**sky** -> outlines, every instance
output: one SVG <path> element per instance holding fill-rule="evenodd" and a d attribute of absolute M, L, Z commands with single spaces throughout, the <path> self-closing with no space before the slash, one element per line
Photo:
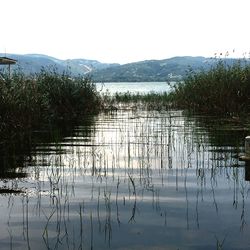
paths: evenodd
<path fill-rule="evenodd" d="M 228 50 L 230 57 L 249 57 L 250 47 L 250 34 L 249 30 L 250 18 L 250 0 L 244 0 L 21 0 L 0 0 L 0 53 L 31 54 L 29 53 L 43 54 L 62 59 L 83 58 L 97 60 L 101 62 L 122 64 L 132 62 L 154 59 L 164 59 L 176 56 L 199 56 L 214 57 L 216 53 L 225 55 Z"/>

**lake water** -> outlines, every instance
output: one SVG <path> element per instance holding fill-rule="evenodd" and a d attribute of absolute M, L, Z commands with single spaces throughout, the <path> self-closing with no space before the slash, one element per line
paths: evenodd
<path fill-rule="evenodd" d="M 238 154 L 244 151 L 244 138 L 249 132 L 250 124 L 242 124 L 237 121 L 229 121 L 213 117 L 188 116 L 182 111 L 165 111 L 119 110 L 115 112 L 103 113 L 95 117 L 89 117 L 86 121 L 62 136 L 54 135 L 54 139 L 34 143 L 31 152 L 17 161 L 15 174 L 2 176 L 0 180 L 0 249 L 121 249 L 186 249 L 250 249 L 250 200 L 249 196 L 250 186 L 250 168 L 238 160 Z"/>
<path fill-rule="evenodd" d="M 139 82 L 141 83 L 135 82 L 112 82 L 110 83 L 96 83 L 97 87 L 97 89 L 103 93 L 107 91 L 111 94 L 113 94 L 117 92 L 120 93 L 125 93 L 129 91 L 129 92 L 145 94 L 152 92 L 160 93 L 163 92 L 167 92 L 171 89 L 167 82 Z"/>

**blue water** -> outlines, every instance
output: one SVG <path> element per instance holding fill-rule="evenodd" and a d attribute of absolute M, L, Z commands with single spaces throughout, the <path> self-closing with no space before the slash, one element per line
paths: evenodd
<path fill-rule="evenodd" d="M 124 93 L 128 92 L 146 94 L 152 92 L 158 93 L 167 92 L 170 90 L 170 85 L 166 82 L 113 82 L 109 83 L 96 83 L 98 91 L 100 91 L 103 93 L 107 92 L 107 91 L 111 94 L 113 94 L 117 92 L 120 93 Z"/>

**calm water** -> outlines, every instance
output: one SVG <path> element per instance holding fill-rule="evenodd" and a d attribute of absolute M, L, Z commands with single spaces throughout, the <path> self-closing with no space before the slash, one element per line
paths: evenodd
<path fill-rule="evenodd" d="M 169 85 L 165 82 L 139 82 L 141 83 L 135 82 L 117 82 L 111 83 L 113 82 L 109 83 L 97 83 L 97 89 L 103 93 L 107 91 L 111 94 L 113 94 L 117 92 L 120 93 L 127 93 L 125 92 L 141 93 L 146 94 L 152 92 L 160 93 L 163 92 L 168 92 L 170 89 Z"/>
<path fill-rule="evenodd" d="M 36 144 L 30 156 L 26 158 L 25 168 L 17 167 L 16 172 L 26 173 L 28 177 L 1 179 L 0 184 L 2 188 L 22 191 L 22 193 L 0 193 L 0 249 L 137 249 L 250 249 L 250 224 L 249 171 L 244 162 L 239 162 L 237 155 L 243 151 L 242 147 L 245 135 L 249 132 L 246 126 L 209 117 L 187 117 L 180 111 L 157 112 L 135 111 L 122 111 L 113 113 L 101 114 L 88 124 L 75 127 L 71 134 L 56 142 Z"/>

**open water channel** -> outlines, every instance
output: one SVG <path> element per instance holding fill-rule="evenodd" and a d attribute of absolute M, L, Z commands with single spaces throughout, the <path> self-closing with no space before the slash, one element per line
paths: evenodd
<path fill-rule="evenodd" d="M 150 111 L 124 109 L 113 112 L 102 113 L 95 117 L 88 117 L 85 122 L 76 127 L 69 133 L 59 139 L 55 136 L 54 141 L 34 143 L 31 153 L 25 157 L 22 166 L 16 166 L 15 175 L 0 177 L 0 249 L 121 249 L 184 249 L 250 249 L 250 196 L 250 168 L 238 160 L 238 155 L 243 152 L 244 137 L 249 133 L 250 125 L 214 117 L 188 116 L 182 110 Z"/>

